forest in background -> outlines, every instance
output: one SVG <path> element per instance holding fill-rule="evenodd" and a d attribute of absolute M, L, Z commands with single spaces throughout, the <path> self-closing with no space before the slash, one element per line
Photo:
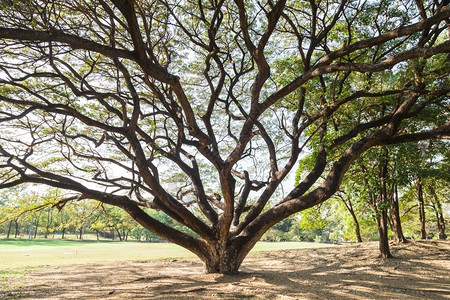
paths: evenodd
<path fill-rule="evenodd" d="M 332 200 L 288 218 L 275 225 L 260 239 L 266 241 L 297 241 L 337 243 L 348 242 L 374 241 L 379 239 L 377 233 L 376 214 L 386 210 L 389 214 L 389 238 L 401 242 L 395 235 L 395 226 L 396 213 L 399 219 L 403 237 L 407 239 L 446 239 L 449 234 L 448 224 L 450 216 L 450 153 L 447 142 L 434 141 L 415 144 L 411 143 L 372 150 L 361 157 L 346 177 L 340 190 Z M 98 239 L 150 241 L 165 241 L 135 222 L 127 213 L 116 207 L 87 200 L 78 201 L 63 207 L 54 206 L 61 197 L 58 190 L 42 189 L 31 186 L 27 189 L 18 187 L 9 189 L 0 196 L 0 236 L 10 238 L 83 239 L 87 234 L 94 235 Z M 157 220 L 190 234 L 195 234 L 184 226 L 173 221 L 161 212 L 149 210 L 149 214 Z M 297 177 L 301 176 L 302 166 L 297 169 Z M 384 193 L 385 197 L 377 200 L 377 195 Z M 387 169 L 385 173 L 381 172 L 383 167 Z"/>

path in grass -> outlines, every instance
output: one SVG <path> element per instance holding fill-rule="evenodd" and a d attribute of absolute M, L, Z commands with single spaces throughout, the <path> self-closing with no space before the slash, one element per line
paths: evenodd
<path fill-rule="evenodd" d="M 195 255 L 183 248 L 171 243 L 118 242 L 104 241 L 42 240 L 0 240 L 0 268 L 48 266 L 53 266 L 121 261 L 142 261 L 156 259 L 161 259 L 185 257 L 195 257 Z M 275 243 L 259 242 L 251 252 L 265 251 L 327 247 L 332 245 L 328 244 L 297 242 L 277 242 Z"/>

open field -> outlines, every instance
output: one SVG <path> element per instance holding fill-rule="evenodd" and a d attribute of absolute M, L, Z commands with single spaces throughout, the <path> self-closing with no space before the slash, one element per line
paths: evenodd
<path fill-rule="evenodd" d="M 174 244 L 168 243 L 121 242 L 101 241 L 49 240 L 0 240 L 0 269 L 21 267 L 54 266 L 80 264 L 122 261 L 140 261 L 165 258 L 195 257 L 195 255 L 183 248 Z M 263 251 L 327 247 L 332 245 L 327 244 L 296 242 L 281 242 L 277 243 L 259 242 L 252 251 L 254 252 Z"/>
<path fill-rule="evenodd" d="M 53 266 L 106 262 L 134 260 L 135 261 L 161 258 L 166 257 L 194 257 L 188 251 L 176 245 L 168 243 L 149 243 L 127 242 L 99 242 L 55 240 L 38 240 L 34 241 L 22 240 L 12 240 L 6 241 L 2 240 L 0 243 L 0 262 L 1 268 L 7 267 L 20 266 L 24 267 L 48 265 Z"/>
<path fill-rule="evenodd" d="M 422 240 L 392 247 L 392 251 L 396 258 L 387 260 L 377 258 L 378 251 L 376 242 L 320 248 L 296 249 L 262 252 L 252 252 L 243 263 L 240 275 L 230 276 L 202 273 L 203 267 L 198 258 L 178 258 L 137 261 L 124 260 L 72 265 L 56 265 L 44 267 L 21 268 L 3 274 L 4 285 L 0 285 L 0 299 L 11 299 L 261 299 L 450 299 L 450 241 Z M 159 244 L 165 246 L 171 244 Z"/>

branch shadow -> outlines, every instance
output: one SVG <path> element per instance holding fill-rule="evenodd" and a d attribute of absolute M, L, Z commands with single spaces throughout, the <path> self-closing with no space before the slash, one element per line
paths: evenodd
<path fill-rule="evenodd" d="M 407 244 L 392 247 L 395 259 L 377 259 L 377 243 L 367 243 L 355 245 L 316 249 L 291 250 L 253 254 L 245 261 L 238 275 L 203 274 L 203 264 L 198 260 L 189 259 L 74 266 L 58 268 L 51 268 L 25 274 L 23 286 L 0 291 L 0 299 L 450 299 L 450 241 L 414 241 Z"/>

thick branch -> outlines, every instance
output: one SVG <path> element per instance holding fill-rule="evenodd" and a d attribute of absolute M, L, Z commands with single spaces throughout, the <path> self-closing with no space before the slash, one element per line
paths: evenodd
<path fill-rule="evenodd" d="M 0 27 L 0 38 L 6 39 L 35 42 L 38 43 L 53 41 L 63 43 L 68 45 L 74 49 L 82 49 L 100 53 L 111 58 L 124 58 L 132 60 L 137 59 L 132 51 L 118 49 L 100 44 L 75 35 L 68 34 L 56 29 L 51 29 L 47 31 L 39 31 L 28 29 L 17 29 Z"/>
<path fill-rule="evenodd" d="M 450 122 L 448 122 L 443 125 L 431 130 L 428 130 L 415 133 L 407 134 L 396 135 L 385 139 L 380 141 L 378 145 L 386 145 L 403 143 L 408 142 L 415 142 L 423 140 L 432 139 L 450 139 Z"/>

